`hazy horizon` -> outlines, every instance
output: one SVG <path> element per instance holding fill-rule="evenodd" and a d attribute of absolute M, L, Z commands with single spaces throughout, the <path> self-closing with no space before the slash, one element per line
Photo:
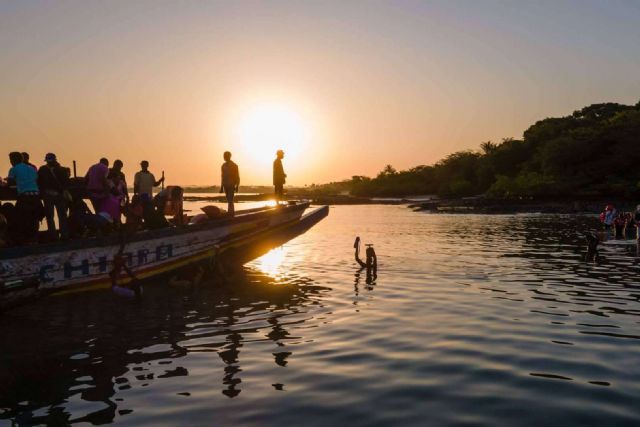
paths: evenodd
<path fill-rule="evenodd" d="M 175 2 L 153 1 L 119 2 L 0 2 L 0 69 L 4 87 L 0 94 L 0 137 L 5 153 L 0 154 L 0 176 L 6 177 L 9 151 L 29 151 L 35 164 L 41 164 L 45 153 L 54 151 L 65 166 L 77 159 L 79 176 L 102 156 L 123 159 L 127 176 L 132 177 L 142 159 L 150 160 L 152 172 L 165 171 L 168 183 L 203 186 L 218 185 L 222 151 L 230 150 L 241 171 L 243 185 L 269 185 L 275 148 L 284 148 L 288 184 L 296 186 L 342 180 L 354 175 L 375 175 L 388 163 L 399 169 L 433 163 L 454 151 L 477 148 L 480 142 L 520 136 L 529 125 L 546 117 L 561 116 L 590 104 L 602 102 L 637 103 L 640 95 L 640 2 L 561 1 L 523 2 L 482 1 L 384 2 Z"/>

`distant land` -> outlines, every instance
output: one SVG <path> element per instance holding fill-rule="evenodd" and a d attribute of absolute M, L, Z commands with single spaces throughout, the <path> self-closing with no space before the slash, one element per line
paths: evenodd
<path fill-rule="evenodd" d="M 608 198 L 629 199 L 640 198 L 640 102 L 632 106 L 615 103 L 594 104 L 578 110 L 567 116 L 541 120 L 530 126 L 524 133 L 522 139 L 505 138 L 500 142 L 487 141 L 480 144 L 478 149 L 454 152 L 431 166 L 422 165 L 399 171 L 388 164 L 376 177 L 356 176 L 342 181 L 305 187 L 304 192 L 317 195 L 346 194 L 361 197 L 402 197 L 431 194 L 444 198 L 482 196 L 494 199 L 549 198 L 593 199 Z"/>

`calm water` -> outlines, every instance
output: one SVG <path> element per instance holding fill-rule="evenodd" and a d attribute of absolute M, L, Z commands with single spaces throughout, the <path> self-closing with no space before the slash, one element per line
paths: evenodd
<path fill-rule="evenodd" d="M 606 246 L 599 266 L 583 262 L 582 230 L 597 226 L 596 218 L 530 215 L 504 216 L 463 216 L 417 213 L 401 206 L 339 206 L 331 209 L 330 216 L 308 233 L 246 266 L 226 283 L 211 281 L 197 291 L 146 286 L 146 300 L 139 306 L 104 293 L 51 298 L 6 314 L 0 321 L 0 425 L 59 425 L 65 422 L 93 424 L 210 426 L 215 425 L 631 425 L 640 423 L 640 269 L 635 246 Z M 353 263 L 353 240 L 356 235 L 375 245 L 380 265 L 377 281 L 369 285 Z"/>

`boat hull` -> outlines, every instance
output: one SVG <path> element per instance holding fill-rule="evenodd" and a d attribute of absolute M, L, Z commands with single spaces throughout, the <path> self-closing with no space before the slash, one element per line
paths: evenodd
<path fill-rule="evenodd" d="M 112 285 L 110 274 L 113 268 L 113 259 L 120 251 L 130 269 L 138 279 L 144 279 L 168 273 L 193 263 L 218 259 L 225 262 L 247 262 L 255 252 L 259 256 L 260 252 L 272 242 L 285 242 L 296 235 L 298 231 L 304 232 L 328 213 L 327 207 L 318 209 L 313 215 L 302 215 L 309 203 L 300 203 L 290 206 L 241 212 L 234 218 L 203 225 L 141 233 L 127 239 L 123 236 L 106 239 L 92 239 L 73 243 L 69 245 L 55 245 L 48 247 L 16 248 L 16 251 L 2 251 L 0 261 L 0 307 L 9 307 L 30 298 L 50 293 L 78 292 Z M 119 284 L 126 284 L 131 278 L 124 273 L 118 280 Z"/>

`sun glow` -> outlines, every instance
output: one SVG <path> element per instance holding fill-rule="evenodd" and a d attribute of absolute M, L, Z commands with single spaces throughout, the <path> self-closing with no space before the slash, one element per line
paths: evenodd
<path fill-rule="evenodd" d="M 244 151 L 249 155 L 257 160 L 272 161 L 277 150 L 281 149 L 285 151 L 285 156 L 290 159 L 296 159 L 304 152 L 309 143 L 309 134 L 308 127 L 304 119 L 295 111 L 283 105 L 277 104 L 261 104 L 246 111 L 240 118 L 236 131 L 237 137 Z"/>
<path fill-rule="evenodd" d="M 257 259 L 254 262 L 257 268 L 265 274 L 269 276 L 277 279 L 279 275 L 283 274 L 282 270 L 281 265 L 284 261 L 287 250 L 285 247 L 277 247 L 268 252 L 268 253 Z"/>

